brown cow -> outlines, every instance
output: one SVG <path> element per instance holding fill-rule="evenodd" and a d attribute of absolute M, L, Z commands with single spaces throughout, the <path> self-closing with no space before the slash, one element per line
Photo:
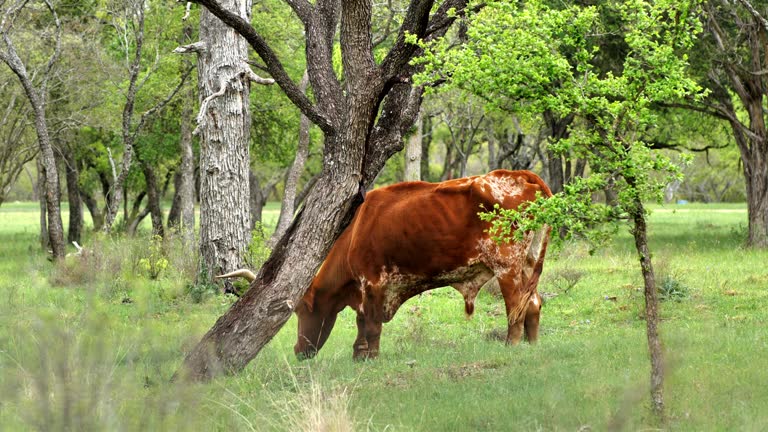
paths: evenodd
<path fill-rule="evenodd" d="M 507 344 L 518 344 L 524 331 L 530 343 L 537 340 L 541 302 L 537 289 L 549 236 L 549 228 L 527 233 L 522 241 L 499 245 L 488 236 L 489 223 L 480 220 L 477 213 L 483 209 L 490 210 L 496 203 L 507 209 L 513 209 L 540 196 L 552 196 L 548 186 L 533 172 L 498 170 L 485 175 L 452 180 L 440 183 L 406 182 L 376 189 L 368 193 L 351 222 L 335 243 L 295 312 L 298 316 L 298 340 L 295 346 L 296 355 L 303 358 L 313 357 L 326 341 L 341 310 L 348 306 L 357 312 L 358 335 L 354 343 L 354 358 L 372 358 L 378 355 L 382 323 L 390 321 L 403 302 L 420 293 L 437 287 L 452 286 L 464 296 L 466 314 L 472 314 L 476 295 L 481 287 L 493 277 L 497 278 L 506 306 L 508 323 Z M 243 275 L 237 272 L 226 276 Z"/>

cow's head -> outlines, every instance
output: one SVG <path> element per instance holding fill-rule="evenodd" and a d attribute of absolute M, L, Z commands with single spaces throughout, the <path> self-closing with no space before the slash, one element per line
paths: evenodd
<path fill-rule="evenodd" d="M 314 357 L 326 341 L 335 323 L 337 313 L 328 313 L 325 307 L 314 308 L 312 304 L 307 302 L 306 298 L 296 307 L 295 312 L 298 318 L 298 338 L 294 348 L 295 354 L 300 360 Z"/>
<path fill-rule="evenodd" d="M 298 320 L 298 337 L 294 349 L 296 356 L 300 359 L 306 359 L 314 357 L 327 340 L 334 326 L 338 313 L 347 306 L 355 308 L 359 305 L 360 299 L 359 289 L 355 289 L 351 284 L 335 284 L 331 287 L 317 287 L 318 279 L 317 277 L 295 309 Z"/>

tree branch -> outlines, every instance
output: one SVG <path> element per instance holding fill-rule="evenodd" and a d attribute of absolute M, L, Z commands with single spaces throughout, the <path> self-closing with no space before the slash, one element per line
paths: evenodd
<path fill-rule="evenodd" d="M 764 30 L 768 32 L 768 20 L 761 16 L 760 14 L 752 5 L 748 0 L 738 0 L 749 12 L 757 22 L 761 24 Z"/>
<path fill-rule="evenodd" d="M 285 0 L 292 9 L 299 19 L 306 25 L 309 21 L 310 15 L 313 11 L 313 7 L 308 1 L 304 0 Z"/>
<path fill-rule="evenodd" d="M 143 127 L 147 119 L 155 113 L 164 108 L 169 103 L 182 87 L 194 68 L 194 66 L 190 66 L 182 75 L 180 81 L 176 86 L 164 99 L 160 101 L 154 106 L 142 114 L 138 123 L 133 133 L 133 137 L 135 138 Z"/>

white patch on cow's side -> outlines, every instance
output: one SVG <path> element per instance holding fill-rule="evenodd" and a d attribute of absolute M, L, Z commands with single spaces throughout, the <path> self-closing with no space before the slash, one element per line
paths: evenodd
<path fill-rule="evenodd" d="M 538 297 L 537 295 L 533 295 L 531 298 L 531 302 L 536 306 L 539 306 L 539 302 Z"/>
<path fill-rule="evenodd" d="M 505 198 L 518 195 L 523 191 L 524 185 L 516 179 L 511 177 L 503 177 L 491 175 L 482 176 L 482 184 L 488 187 L 492 196 L 499 202 L 504 202 Z"/>
<path fill-rule="evenodd" d="M 478 242 L 478 249 L 481 253 L 481 261 L 487 265 L 493 272 L 495 276 L 502 276 L 516 269 L 521 268 L 523 256 L 523 243 L 519 242 L 497 244 L 494 240 L 487 238 L 481 238 Z"/>

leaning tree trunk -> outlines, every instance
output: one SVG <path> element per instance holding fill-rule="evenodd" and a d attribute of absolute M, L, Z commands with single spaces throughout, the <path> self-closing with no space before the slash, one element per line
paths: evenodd
<path fill-rule="evenodd" d="M 200 159 L 200 233 L 201 277 L 206 276 L 209 282 L 213 276 L 232 271 L 243 265 L 243 255 L 250 239 L 249 182 L 249 135 L 250 123 L 249 100 L 249 82 L 242 74 L 243 63 L 248 55 L 248 48 L 244 39 L 204 8 L 200 18 L 200 38 L 207 48 L 198 54 L 198 87 L 201 104 L 201 121 L 199 126 L 201 150 Z M 220 2 L 225 9 L 236 12 L 245 19 L 250 19 L 250 2 L 246 0 L 227 0 Z M 232 289 L 231 283 L 227 282 L 224 289 Z"/>
<path fill-rule="evenodd" d="M 93 231 L 100 231 L 104 221 L 103 216 L 99 208 L 98 203 L 94 197 L 89 193 L 80 188 L 79 194 L 83 202 L 90 213 L 93 224 Z"/>
<path fill-rule="evenodd" d="M 35 125 L 41 150 L 39 156 L 41 163 L 44 185 L 43 189 L 46 202 L 48 236 L 50 240 L 50 245 L 54 259 L 64 258 L 66 252 L 60 206 L 60 186 L 57 167 L 52 147 L 48 133 L 44 109 L 42 102 L 31 87 L 28 94 L 35 113 Z"/>

